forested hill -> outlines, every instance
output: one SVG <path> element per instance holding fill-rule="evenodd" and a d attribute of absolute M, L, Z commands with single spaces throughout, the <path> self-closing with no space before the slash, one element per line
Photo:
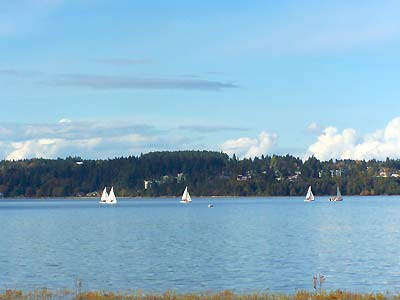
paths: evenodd
<path fill-rule="evenodd" d="M 355 195 L 400 194 L 400 160 L 368 161 L 343 160 L 322 162 L 313 157 L 305 161 L 290 155 L 282 156 L 264 156 L 253 159 L 238 159 L 219 152 L 201 151 L 178 151 L 174 152 L 155 152 L 134 156 L 103 160 L 85 160 L 70 157 L 65 159 L 34 159 L 18 161 L 0 161 L 0 193 L 5 197 L 34 197 L 97 196 L 104 187 L 114 186 L 117 196 L 179 196 L 187 185 L 193 196 L 271 196 L 304 195 L 308 186 L 312 184 L 314 193 L 318 195 L 332 195 L 336 193 L 336 185 L 340 186 L 342 194 Z"/>

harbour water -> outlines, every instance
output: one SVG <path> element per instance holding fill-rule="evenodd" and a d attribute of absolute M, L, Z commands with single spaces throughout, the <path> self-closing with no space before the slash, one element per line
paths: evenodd
<path fill-rule="evenodd" d="M 118 204 L 114 206 L 98 205 L 98 199 L 59 199 L 1 200 L 0 205 L 0 285 L 4 288 L 30 290 L 45 287 L 53 289 L 73 289 L 76 278 L 82 279 L 83 289 L 163 291 L 172 288 L 180 292 L 193 291 L 216 291 L 228 289 L 239 292 L 268 291 L 290 293 L 300 289 L 312 290 L 312 275 L 323 274 L 326 279 L 323 288 L 327 290 L 341 289 L 361 292 L 400 291 L 400 196 L 376 196 L 372 197 L 345 197 L 344 202 L 329 202 L 327 197 L 317 197 L 314 203 L 306 203 L 299 197 L 249 198 L 195 198 L 191 204 L 180 204 L 178 198 L 147 199 L 118 199 Z M 209 203 L 213 204 L 214 208 L 208 208 Z"/>

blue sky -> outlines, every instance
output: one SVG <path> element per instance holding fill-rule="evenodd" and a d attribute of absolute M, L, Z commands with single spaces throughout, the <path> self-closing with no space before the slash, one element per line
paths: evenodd
<path fill-rule="evenodd" d="M 398 158 L 400 153 L 400 90 L 399 79 L 400 21 L 398 17 L 399 1 L 256 1 L 237 3 L 230 1 L 175 1 L 5 0 L 0 7 L 0 102 L 3 114 L 0 123 L 0 158 L 15 159 L 38 157 L 81 156 L 85 158 L 105 158 L 158 150 L 200 149 L 223 151 L 243 157 L 288 153 L 302 157 L 370 159 Z"/>

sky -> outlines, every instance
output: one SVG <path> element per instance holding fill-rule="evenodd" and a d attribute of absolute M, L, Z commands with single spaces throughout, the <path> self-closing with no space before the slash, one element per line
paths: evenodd
<path fill-rule="evenodd" d="M 151 151 L 202 150 L 220 151 L 243 158 L 276 154 L 283 155 L 290 154 L 305 159 L 312 155 L 322 160 L 337 159 L 373 159 L 400 158 L 400 17 L 400 1 L 289 1 L 246 1 L 124 0 L 116 1 L 94 0 L 2 0 L 0 8 L 0 159 L 14 160 L 39 157 L 50 158 L 77 156 L 87 159 L 102 159 L 146 153 Z"/>

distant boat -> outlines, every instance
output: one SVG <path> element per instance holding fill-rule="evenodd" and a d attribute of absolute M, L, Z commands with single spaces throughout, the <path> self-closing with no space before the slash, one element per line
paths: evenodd
<path fill-rule="evenodd" d="M 182 201 L 181 199 L 180 203 L 184 203 L 186 204 L 192 202 L 191 197 L 188 191 L 187 186 L 184 191 L 182 197 Z"/>
<path fill-rule="evenodd" d="M 116 196 L 115 196 L 113 187 L 112 186 L 110 192 L 106 201 L 106 204 L 116 204 L 117 202 Z"/>
<path fill-rule="evenodd" d="M 314 198 L 313 192 L 312 194 L 311 186 L 309 186 L 306 196 L 304 200 L 304 201 L 308 202 L 316 200 Z"/>
<path fill-rule="evenodd" d="M 338 185 L 337 187 L 337 192 L 336 196 L 330 198 L 329 201 L 337 202 L 338 201 L 343 201 L 343 198 L 340 192 L 339 187 Z"/>
<path fill-rule="evenodd" d="M 211 204 L 208 204 L 209 209 L 210 208 L 211 208 L 215 207 Z"/>
<path fill-rule="evenodd" d="M 112 186 L 109 194 L 108 194 L 106 189 L 108 189 L 105 187 L 102 193 L 101 199 L 100 199 L 99 203 L 104 204 L 116 204 L 117 202 L 116 197 L 114 193 L 113 187 Z"/>
<path fill-rule="evenodd" d="M 106 187 L 105 187 L 102 193 L 101 199 L 100 199 L 99 203 L 104 204 L 106 203 L 108 198 L 108 194 L 106 190 Z"/>

